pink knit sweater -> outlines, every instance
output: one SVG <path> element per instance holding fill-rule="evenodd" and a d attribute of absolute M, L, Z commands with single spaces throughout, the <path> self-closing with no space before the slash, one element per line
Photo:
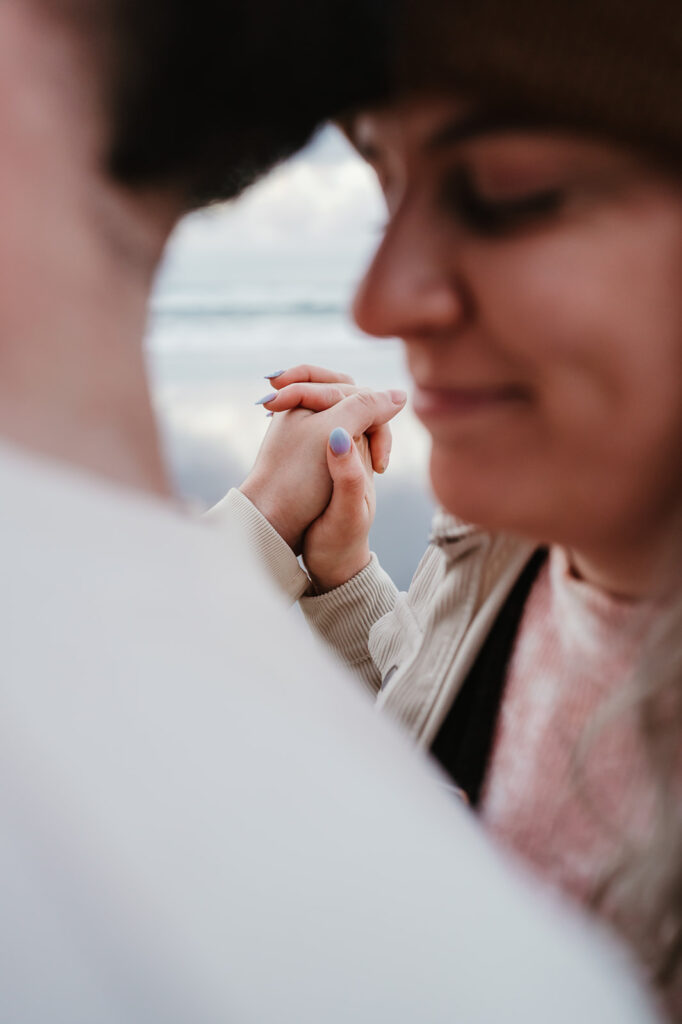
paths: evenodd
<path fill-rule="evenodd" d="M 631 707 L 607 720 L 587 750 L 581 769 L 576 773 L 575 754 L 586 726 L 623 692 L 626 680 L 634 664 L 650 609 L 626 600 L 615 599 L 573 576 L 565 552 L 553 549 L 531 591 L 511 659 L 508 681 L 482 800 L 482 816 L 492 834 L 580 901 L 587 902 L 626 841 L 642 842 L 650 828 L 654 788 Z M 682 986 L 673 998 L 677 1012 L 682 1020 Z M 637 946 L 637 921 L 630 922 L 628 938 Z"/>

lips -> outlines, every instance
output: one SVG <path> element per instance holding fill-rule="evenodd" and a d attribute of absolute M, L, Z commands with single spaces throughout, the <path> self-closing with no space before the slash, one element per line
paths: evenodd
<path fill-rule="evenodd" d="M 445 416 L 470 415 L 483 412 L 499 410 L 526 400 L 528 396 L 526 391 L 516 386 L 504 385 L 473 385 L 450 387 L 435 387 L 416 385 L 413 396 L 413 405 L 415 413 L 422 419 L 439 418 Z"/>

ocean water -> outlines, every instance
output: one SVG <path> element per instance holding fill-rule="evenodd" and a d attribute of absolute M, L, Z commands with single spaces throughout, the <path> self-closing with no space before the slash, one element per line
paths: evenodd
<path fill-rule="evenodd" d="M 333 256 L 295 252 L 189 253 L 179 250 L 172 251 L 156 287 L 147 340 L 148 366 L 168 463 L 178 494 L 206 508 L 243 479 L 254 460 L 268 425 L 264 410 L 253 403 L 270 390 L 265 375 L 305 361 L 349 372 L 359 382 L 376 388 L 409 387 L 399 342 L 370 340 L 354 327 L 347 310 L 366 254 L 355 252 Z M 393 454 L 388 474 L 377 479 L 378 509 L 371 544 L 398 585 L 405 589 L 426 544 L 432 508 L 427 479 L 428 439 L 408 408 L 395 420 Z"/>

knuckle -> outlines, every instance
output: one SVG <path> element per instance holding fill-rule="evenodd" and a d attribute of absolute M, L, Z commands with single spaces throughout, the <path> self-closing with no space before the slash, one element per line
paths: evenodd
<path fill-rule="evenodd" d="M 323 367 L 315 367 L 318 377 L 319 377 L 330 382 L 347 385 L 354 385 L 355 381 L 349 374 Z"/>
<path fill-rule="evenodd" d="M 344 478 L 344 488 L 347 493 L 353 497 L 357 497 L 364 496 L 366 488 L 366 475 L 362 466 L 359 470 L 355 469 Z"/>
<path fill-rule="evenodd" d="M 375 396 L 371 389 L 367 388 L 359 388 L 354 395 L 355 402 L 362 410 L 373 410 L 375 405 Z"/>

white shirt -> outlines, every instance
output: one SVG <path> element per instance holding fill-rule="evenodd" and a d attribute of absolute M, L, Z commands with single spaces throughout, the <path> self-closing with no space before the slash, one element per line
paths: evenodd
<path fill-rule="evenodd" d="M 653 1019 L 624 955 L 500 859 L 465 811 L 444 792 L 437 773 L 369 703 L 270 593 L 240 536 L 186 521 L 165 506 L 0 448 L 0 622 L 0 1017 L 4 1024 L 212 1023 L 459 1022 L 645 1022 Z"/>

